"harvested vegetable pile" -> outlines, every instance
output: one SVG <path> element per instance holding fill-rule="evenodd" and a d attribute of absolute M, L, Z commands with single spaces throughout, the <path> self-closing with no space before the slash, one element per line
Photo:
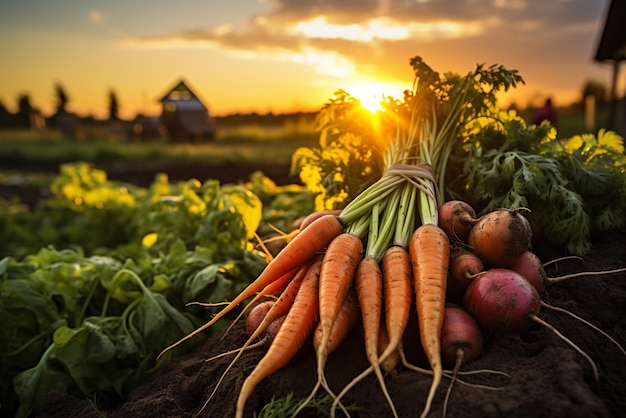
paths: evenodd
<path fill-rule="evenodd" d="M 580 318 L 589 314 L 570 315 L 553 299 L 552 287 L 567 286 L 544 277 L 531 282 L 527 269 L 518 268 L 518 259 L 537 254 L 543 244 L 558 245 L 574 254 L 588 254 L 593 233 L 621 226 L 625 202 L 597 203 L 599 185 L 611 196 L 624 197 L 625 186 L 622 138 L 610 132 L 561 142 L 550 125 L 527 126 L 514 114 L 496 110 L 496 93 L 522 81 L 518 74 L 500 66 L 480 67 L 464 76 L 436 73 L 419 57 L 410 60 L 416 76 L 413 88 L 401 101 L 389 99 L 381 116 L 365 123 L 357 116 L 358 103 L 345 95 L 322 111 L 320 150 L 301 150 L 294 156 L 295 168 L 318 198 L 318 209 L 341 209 L 340 213 L 321 212 L 306 220 L 259 276 L 207 323 L 165 349 L 161 356 L 207 329 L 243 303 L 252 310 L 247 322 L 250 336 L 229 352 L 216 353 L 205 362 L 228 364 L 219 377 L 213 376 L 194 397 L 193 415 L 228 416 L 246 417 L 257 411 L 260 386 L 290 364 L 297 369 L 307 362 L 313 373 L 289 387 L 300 399 L 282 401 L 291 409 L 283 415 L 304 414 L 317 407 L 333 415 L 420 416 L 467 413 L 469 407 L 451 400 L 473 392 L 490 401 L 477 407 L 475 415 L 496 416 L 530 412 L 522 394 L 507 392 L 518 385 L 531 394 L 523 372 L 525 356 L 544 355 L 558 371 L 544 377 L 556 380 L 567 397 L 580 400 L 574 407 L 557 404 L 549 416 L 604 415 L 610 408 L 595 400 L 590 385 L 602 385 L 604 373 L 622 373 L 626 356 L 615 324 L 623 320 L 623 304 L 608 329 Z M 463 251 L 474 254 L 484 266 L 451 283 L 450 264 Z M 604 370 L 596 351 L 583 348 L 593 342 L 622 357 Z M 506 346 L 497 358 L 518 358 L 518 362 L 484 363 L 487 368 L 465 375 L 486 356 Z M 341 365 L 350 372 L 336 376 L 333 357 L 346 347 L 354 361 Z M 253 325 L 255 304 L 266 298 L 274 301 Z M 471 204 L 465 212 L 443 210 L 456 198 Z M 578 324 L 573 335 L 563 335 L 563 318 Z M 183 385 L 186 392 L 199 383 L 179 376 L 172 384 Z M 248 347 L 265 331 L 261 349 Z M 367 395 L 353 397 L 360 385 L 368 385 Z M 579 338 L 582 329 L 590 329 L 595 338 Z M 545 241 L 536 233 L 533 246 L 531 229 L 545 231 Z M 608 280 L 623 277 L 623 270 L 614 270 Z M 560 268 L 574 261 L 566 259 L 553 263 Z M 227 377 L 244 371 L 235 383 Z M 533 342 L 521 356 L 518 348 Z M 472 326 L 473 334 L 459 337 Z M 264 388 L 275 396 L 281 391 Z M 511 145 L 524 140 L 518 149 Z"/>
<path fill-rule="evenodd" d="M 594 358 L 600 373 L 600 382 L 595 381 L 585 360 L 545 329 L 536 326 L 524 334 L 510 335 L 486 333 L 483 351 L 478 358 L 464 367 L 465 371 L 486 369 L 499 370 L 510 374 L 510 378 L 504 379 L 484 374 L 473 376 L 470 382 L 488 385 L 504 385 L 501 391 L 486 390 L 455 384 L 449 399 L 447 416 L 526 418 L 530 416 L 562 418 L 621 417 L 626 405 L 623 389 L 626 385 L 626 359 L 621 352 L 590 328 L 557 312 L 544 311 L 542 317 L 572 339 Z M 216 333 L 191 353 L 174 359 L 151 379 L 132 393 L 127 401 L 118 407 L 99 409 L 109 418 L 136 417 L 174 417 L 191 418 L 211 393 L 216 382 L 232 360 L 229 355 L 206 363 L 207 358 L 241 347 L 247 338 L 244 321 L 239 321 L 228 334 Z M 547 285 L 548 302 L 569 309 L 608 332 L 622 344 L 626 344 L 626 273 L 612 275 L 572 279 L 559 284 Z M 262 381 L 248 401 L 247 407 L 258 412 L 273 399 L 282 400 L 291 393 L 297 401 L 308 395 L 317 378 L 314 352 L 310 343 L 293 363 Z M 617 229 L 593 239 L 591 249 L 583 260 L 560 263 L 558 269 L 547 267 L 551 275 L 612 269 L 621 266 L 626 257 L 626 229 Z M 236 395 L 246 377 L 263 356 L 265 350 L 260 348 L 247 351 L 225 377 L 213 401 L 206 405 L 204 417 L 234 417 Z M 413 417 L 420 413 L 430 384 L 430 378 L 413 371 L 399 370 L 397 374 L 386 378 L 387 387 L 400 416 Z M 360 333 L 356 328 L 329 358 L 327 378 L 331 387 L 342 387 L 368 366 Z M 389 417 L 391 412 L 374 375 L 352 388 L 343 400 L 346 405 L 359 405 L 365 412 L 360 417 Z M 49 395 L 44 418 L 61 418 L 76 416 L 91 418 L 100 417 L 86 399 L 55 392 Z M 449 380 L 445 380 L 435 398 L 430 417 L 440 417 Z M 548 260 L 562 256 L 564 252 L 542 245 L 541 257 Z M 425 359 L 417 351 L 409 355 L 416 364 L 426 367 Z M 302 417 L 323 417 L 313 409 L 303 409 Z"/>

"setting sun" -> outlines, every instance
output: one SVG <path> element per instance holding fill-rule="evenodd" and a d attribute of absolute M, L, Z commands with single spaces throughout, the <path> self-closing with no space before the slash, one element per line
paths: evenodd
<path fill-rule="evenodd" d="M 392 96 L 396 98 L 401 98 L 403 90 L 406 89 L 406 85 L 396 85 L 378 82 L 372 81 L 374 82 L 364 82 L 352 84 L 345 88 L 348 93 L 360 101 L 363 107 L 373 113 L 382 110 L 381 102 L 387 97 Z"/>

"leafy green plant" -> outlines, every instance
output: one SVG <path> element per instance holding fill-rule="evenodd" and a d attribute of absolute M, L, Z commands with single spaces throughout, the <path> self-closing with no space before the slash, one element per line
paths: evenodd
<path fill-rule="evenodd" d="M 32 211 L 27 208 L 2 213 L 2 236 L 11 231 L 23 230 L 25 235 L 14 236 L 13 243 L 20 251 L 11 253 L 9 244 L 1 247 L 5 257 L 0 259 L 0 371 L 2 375 L 0 402 L 4 411 L 15 412 L 19 418 L 41 412 L 45 393 L 54 388 L 83 397 L 97 397 L 104 406 L 117 402 L 172 356 L 193 348 L 203 340 L 201 336 L 168 353 L 158 363 L 154 360 L 161 350 L 196 329 L 218 308 L 186 306 L 190 303 L 232 299 L 265 267 L 266 259 L 255 247 L 254 234 L 264 222 L 264 202 L 244 185 L 222 185 L 212 179 L 201 184 L 197 179 L 171 184 L 165 176 L 158 176 L 150 187 L 145 189 L 110 181 L 103 172 L 83 163 L 65 165 L 52 183 L 52 195 Z M 312 197 L 307 190 L 290 187 L 288 193 L 296 203 L 285 216 L 304 216 L 312 205 Z M 282 187 L 274 187 L 271 192 L 265 191 L 265 201 L 269 205 L 284 193 Z M 51 231 L 42 238 L 29 240 L 27 233 L 44 229 Z M 257 191 L 268 182 L 259 177 Z M 12 204 L 0 208 L 12 209 Z"/>
<path fill-rule="evenodd" d="M 496 112 L 490 117 L 475 121 L 468 129 L 464 150 L 456 155 L 458 166 L 463 167 L 463 171 L 457 174 L 456 194 L 484 212 L 500 208 L 528 208 L 527 215 L 533 224 L 539 226 L 552 243 L 566 247 L 572 254 L 583 255 L 589 250 L 591 234 L 622 226 L 626 210 L 626 160 L 622 138 L 614 132 L 600 130 L 597 135 L 591 134 L 577 135 L 570 138 L 559 138 L 555 129 L 546 123 L 539 126 L 529 125 L 514 112 Z"/>

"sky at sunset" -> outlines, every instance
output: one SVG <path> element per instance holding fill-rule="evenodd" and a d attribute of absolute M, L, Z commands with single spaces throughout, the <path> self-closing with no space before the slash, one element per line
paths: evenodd
<path fill-rule="evenodd" d="M 137 113 L 158 114 L 158 99 L 183 78 L 216 116 L 237 112 L 281 113 L 302 110 L 317 110 L 340 88 L 364 100 L 381 93 L 400 97 L 403 90 L 411 87 L 412 74 L 408 59 L 419 54 L 437 71 L 469 72 L 479 63 L 500 64 L 519 71 L 527 84 L 501 100 L 524 106 L 552 96 L 557 106 L 578 100 L 585 81 L 593 80 L 611 86 L 612 66 L 593 62 L 610 0 L 193 0 L 163 1 L 96 0 L 0 0 L 0 101 L 14 112 L 19 94 L 28 94 L 31 104 L 49 115 L 55 108 L 55 84 L 60 82 L 69 97 L 69 110 L 106 118 L 110 91 L 116 92 L 122 117 L 132 118 Z M 624 91 L 624 80 L 620 80 L 620 93 Z"/>

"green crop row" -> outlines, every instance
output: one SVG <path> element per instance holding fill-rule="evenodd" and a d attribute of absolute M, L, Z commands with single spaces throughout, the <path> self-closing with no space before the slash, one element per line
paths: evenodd
<path fill-rule="evenodd" d="M 108 180 L 106 173 L 85 163 L 63 165 L 50 186 L 50 196 L 31 208 L 14 201 L 0 200 L 0 330 L 1 413 L 25 417 L 42 410 L 45 393 L 54 388 L 85 398 L 97 398 L 100 406 L 120 400 L 174 354 L 191 349 L 203 340 L 201 336 L 174 350 L 157 362 L 156 357 L 163 349 L 200 326 L 216 310 L 202 307 L 187 307 L 187 303 L 233 299 L 266 265 L 266 255 L 258 249 L 256 237 L 275 233 L 273 228 L 287 232 L 293 221 L 313 210 L 313 196 L 300 185 L 278 186 L 260 172 L 254 173 L 247 184 L 233 185 L 210 180 L 203 183 L 195 180 L 173 183 L 164 175 L 158 176 L 148 188 Z"/>

